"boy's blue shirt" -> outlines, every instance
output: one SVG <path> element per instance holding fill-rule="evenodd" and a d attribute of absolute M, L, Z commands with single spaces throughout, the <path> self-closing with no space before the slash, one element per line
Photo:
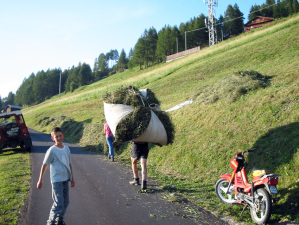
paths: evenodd
<path fill-rule="evenodd" d="M 72 176 L 71 175 L 70 162 L 71 164 L 71 154 L 70 150 L 67 146 L 63 145 L 63 148 L 59 148 L 54 145 L 47 150 L 43 163 L 49 165 L 50 165 L 50 173 L 51 183 L 67 181 L 67 180 L 71 180 Z"/>

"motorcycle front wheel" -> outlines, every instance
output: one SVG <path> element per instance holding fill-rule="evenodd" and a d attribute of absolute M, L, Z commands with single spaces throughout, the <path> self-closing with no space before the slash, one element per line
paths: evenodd
<path fill-rule="evenodd" d="M 229 182 L 225 179 L 222 178 L 217 181 L 215 188 L 216 193 L 219 199 L 223 202 L 228 204 L 232 204 L 236 203 L 236 201 L 234 197 L 234 185 L 232 184 L 228 190 L 228 188 Z"/>
<path fill-rule="evenodd" d="M 263 224 L 267 222 L 270 218 L 271 214 L 271 209 L 272 205 L 271 202 L 271 198 L 268 192 L 268 191 L 263 188 L 258 188 L 254 193 L 254 207 L 250 207 L 251 216 L 254 222 L 258 224 Z"/>

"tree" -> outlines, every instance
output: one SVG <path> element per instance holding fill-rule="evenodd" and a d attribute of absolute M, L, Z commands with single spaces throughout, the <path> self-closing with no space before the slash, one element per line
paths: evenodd
<path fill-rule="evenodd" d="M 15 103 L 15 94 L 13 92 L 9 92 L 8 96 L 5 98 L 4 99 L 5 106 L 8 105 L 14 105 Z"/>
<path fill-rule="evenodd" d="M 40 88 L 45 88 L 43 89 L 47 90 L 42 98 L 42 102 L 43 101 L 52 97 L 53 96 L 58 94 L 59 92 L 59 88 L 60 76 L 61 70 L 56 68 L 57 69 L 48 69 L 45 76 L 45 81 L 44 79 L 43 84 L 44 86 Z"/>
<path fill-rule="evenodd" d="M 65 90 L 65 85 L 69 74 L 69 70 L 66 69 L 62 72 L 61 77 L 61 92 L 64 92 Z"/>
<path fill-rule="evenodd" d="M 120 55 L 120 56 L 118 60 L 117 66 L 117 70 L 120 72 L 123 72 L 127 67 L 128 60 L 127 60 L 125 51 L 124 50 L 123 48 Z"/>
<path fill-rule="evenodd" d="M 106 53 L 106 58 L 108 62 L 108 68 L 110 63 L 111 64 L 110 67 L 110 68 L 114 68 L 112 67 L 117 63 L 119 56 L 117 49 L 111 49 L 110 52 Z"/>
<path fill-rule="evenodd" d="M 145 39 L 146 50 L 147 56 L 147 65 L 148 67 L 148 62 L 151 62 L 153 64 L 155 61 L 155 54 L 157 46 L 158 36 L 156 29 L 153 27 L 151 27 L 148 31 L 146 36 L 144 37 Z"/>
<path fill-rule="evenodd" d="M 298 12 L 299 12 L 299 4 L 297 0 L 293 0 L 292 5 L 293 12 L 294 14 Z"/>
<path fill-rule="evenodd" d="M 162 30 L 158 32 L 158 36 L 157 49 L 156 54 L 158 61 L 164 61 L 168 55 L 174 54 L 176 51 L 175 52 L 176 39 L 172 32 L 172 29 L 169 25 L 164 27 L 163 26 Z"/>
<path fill-rule="evenodd" d="M 131 48 L 129 52 L 128 59 L 128 68 L 131 69 L 134 67 L 133 58 L 134 52 L 135 51 Z"/>
<path fill-rule="evenodd" d="M 217 37 L 218 41 L 217 39 L 218 43 L 219 41 L 223 41 L 223 36 L 224 22 L 223 24 L 224 20 L 224 18 L 221 14 L 218 20 L 218 22 L 216 27 L 217 35 L 218 33 Z"/>
<path fill-rule="evenodd" d="M 25 77 L 20 87 L 18 89 L 16 93 L 15 100 L 15 104 L 18 105 L 29 105 L 34 103 L 35 101 L 35 97 L 33 91 L 33 84 L 35 79 L 35 75 L 32 73 L 27 80 Z"/>
<path fill-rule="evenodd" d="M 89 84 L 91 81 L 92 76 L 92 72 L 90 67 L 91 66 L 85 63 L 83 63 L 80 67 L 78 77 L 79 75 L 79 86 L 81 86 Z"/>
<path fill-rule="evenodd" d="M 99 67 L 98 68 L 98 72 L 100 73 L 100 77 L 103 77 L 108 75 L 108 61 L 109 59 L 104 55 L 106 54 L 101 53 L 99 57 L 98 62 Z"/>
<path fill-rule="evenodd" d="M 208 45 L 209 41 L 209 38 L 206 26 L 205 27 L 205 22 L 206 16 L 205 18 L 204 14 L 201 14 L 198 18 L 197 17 L 193 26 L 193 29 L 196 30 L 195 33 L 194 41 L 195 45 L 194 47 L 200 46 L 204 46 Z M 217 25 L 216 28 L 217 30 Z"/>
<path fill-rule="evenodd" d="M 140 37 L 137 42 L 134 48 L 133 61 L 134 65 L 139 65 L 140 69 L 142 69 L 142 65 L 144 65 L 144 57 L 146 53 L 145 44 L 144 38 Z"/>
<path fill-rule="evenodd" d="M 243 14 L 239 9 L 238 5 L 236 4 L 235 3 L 234 8 L 232 5 L 228 5 L 226 12 L 225 10 L 224 23 L 224 28 L 223 26 L 224 32 L 224 38 L 228 38 L 228 37 L 237 35 L 243 32 L 244 30 L 243 25 L 244 27 L 243 18 Z"/>
<path fill-rule="evenodd" d="M 249 21 L 254 19 L 255 17 L 260 16 L 261 16 L 261 12 L 260 9 L 261 7 L 257 5 L 253 5 L 255 6 L 251 6 L 250 12 L 248 18 Z"/>
<path fill-rule="evenodd" d="M 133 62 L 135 65 L 139 65 L 141 70 L 142 65 L 145 65 L 146 69 L 148 67 L 150 63 L 154 64 L 156 60 L 155 61 L 156 54 L 155 56 L 156 51 L 158 36 L 155 28 L 151 27 L 148 31 L 146 28 L 143 34 L 138 40 L 137 44 L 135 46 L 133 56 Z"/>
<path fill-rule="evenodd" d="M 29 104 L 32 104 L 36 102 L 39 103 L 45 100 L 46 96 L 47 96 L 48 88 L 46 84 L 45 83 L 47 80 L 47 74 L 43 70 L 39 72 L 38 72 L 35 77 L 33 83 L 31 92 L 32 91 L 34 95 L 34 99 L 31 103 L 31 100 Z M 29 93 L 27 93 L 31 90 L 27 88 L 26 91 L 28 96 Z"/>
<path fill-rule="evenodd" d="M 298 0 L 278 0 L 276 4 L 275 5 L 275 0 L 267 0 L 266 3 L 259 6 L 256 5 L 251 7 L 251 8 L 249 16 L 249 20 L 253 19 L 257 16 L 261 16 L 277 18 L 286 17 L 290 15 L 299 11 L 299 7 Z"/>

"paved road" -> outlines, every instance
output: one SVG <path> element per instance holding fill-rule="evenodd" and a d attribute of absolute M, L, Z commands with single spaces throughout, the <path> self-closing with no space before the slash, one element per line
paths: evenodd
<path fill-rule="evenodd" d="M 130 225 L 149 224 L 153 225 L 158 224 L 168 225 L 185 224 L 227 224 L 210 213 L 203 210 L 195 206 L 188 202 L 182 203 L 175 203 L 167 201 L 162 198 L 164 194 L 154 181 L 148 180 L 148 187 L 151 191 L 149 194 L 139 193 L 140 186 L 130 186 L 128 183 L 132 176 L 130 168 L 119 163 L 108 161 L 106 157 L 100 154 L 90 153 L 81 150 L 79 146 L 73 144 L 67 143 L 71 150 L 72 154 L 72 163 L 76 187 L 70 189 L 70 204 L 65 216 L 66 225 Z M 48 168 L 44 177 L 43 188 L 40 190 L 36 188 L 39 173 L 46 150 L 53 144 L 49 136 L 32 130 L 30 130 L 33 142 L 33 146 L 31 155 L 32 165 L 32 174 L 30 195 L 24 207 L 19 225 L 45 225 L 47 220 L 52 203 L 50 177 Z M 198 213 L 192 214 L 189 213 L 191 206 Z"/>

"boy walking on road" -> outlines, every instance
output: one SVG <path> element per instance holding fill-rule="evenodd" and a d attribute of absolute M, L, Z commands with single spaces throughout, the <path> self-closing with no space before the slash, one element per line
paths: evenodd
<path fill-rule="evenodd" d="M 43 183 L 43 177 L 45 172 L 48 165 L 50 165 L 50 174 L 52 186 L 52 197 L 54 202 L 51 209 L 47 225 L 52 225 L 56 224 L 61 225 L 65 225 L 63 218 L 69 203 L 69 186 L 68 182 L 71 181 L 71 187 L 75 187 L 75 181 L 74 183 L 71 161 L 71 155 L 70 150 L 67 146 L 63 145 L 64 135 L 59 127 L 54 127 L 51 133 L 51 137 L 55 144 L 48 149 L 44 158 L 40 173 L 39 179 L 37 184 L 37 188 L 41 190 Z"/>

